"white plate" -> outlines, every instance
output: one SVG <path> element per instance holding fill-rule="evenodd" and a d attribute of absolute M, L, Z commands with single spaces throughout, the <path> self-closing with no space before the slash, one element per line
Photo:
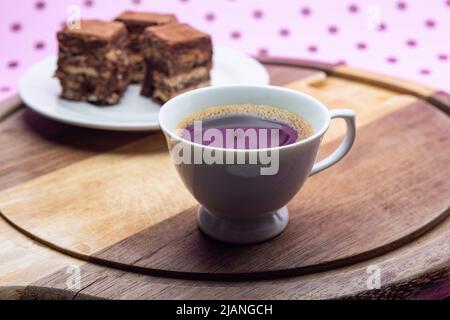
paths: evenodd
<path fill-rule="evenodd" d="M 30 67 L 21 78 L 19 86 L 19 93 L 23 102 L 32 109 L 41 114 L 53 119 L 63 122 L 80 126 L 101 129 L 130 131 L 143 130 L 159 130 L 158 117 L 160 106 L 149 99 L 141 96 L 139 85 L 130 85 L 119 104 L 112 106 L 97 106 L 83 102 L 73 102 L 59 98 L 61 88 L 58 80 L 53 77 L 56 66 L 56 57 L 53 56 L 39 62 Z M 237 51 L 222 47 L 214 47 L 213 68 L 211 74 L 213 86 L 237 84 L 256 84 L 263 85 L 269 83 L 269 77 L 265 68 L 257 61 Z"/>

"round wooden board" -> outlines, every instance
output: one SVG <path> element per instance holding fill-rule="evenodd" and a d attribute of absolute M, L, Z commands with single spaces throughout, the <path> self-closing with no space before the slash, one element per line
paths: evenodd
<path fill-rule="evenodd" d="M 315 96 L 331 108 L 348 107 L 357 111 L 358 137 L 352 152 L 338 165 L 310 179 L 289 205 L 291 218 L 287 231 L 272 241 L 250 246 L 231 246 L 211 240 L 197 230 L 195 220 L 195 202 L 182 186 L 169 160 L 164 141 L 160 134 L 122 134 L 71 127 L 53 122 L 28 111 L 7 114 L 0 125 L 1 140 L 7 151 L 0 156 L 0 177 L 0 209 L 3 218 L 27 235 L 53 248 L 70 255 L 103 265 L 147 274 L 211 280 L 265 278 L 313 273 L 355 263 L 387 252 L 412 241 L 444 220 L 449 215 L 450 193 L 450 150 L 449 117 L 434 107 L 446 108 L 442 95 L 422 86 L 362 73 L 350 68 L 307 62 L 266 61 L 274 84 L 287 86 Z M 334 124 L 325 138 L 321 157 L 335 148 L 343 131 L 342 123 Z"/>

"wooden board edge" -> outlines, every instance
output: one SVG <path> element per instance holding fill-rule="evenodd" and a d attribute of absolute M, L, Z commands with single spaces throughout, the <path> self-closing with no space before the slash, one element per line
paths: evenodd
<path fill-rule="evenodd" d="M 425 224 L 408 235 L 386 244 L 350 257 L 347 257 L 327 262 L 301 267 L 268 271 L 263 271 L 232 273 L 217 273 L 189 272 L 150 268 L 107 260 L 95 256 L 95 253 L 89 257 L 89 261 L 102 266 L 140 274 L 184 280 L 213 281 L 239 281 L 272 280 L 309 275 L 322 272 L 330 272 L 337 269 L 360 263 L 376 258 L 405 246 L 411 243 L 439 226 L 450 217 L 450 208 L 446 208 L 439 216 Z"/>
<path fill-rule="evenodd" d="M 433 94 L 427 98 L 427 101 L 435 106 L 441 110 L 445 113 L 450 116 L 450 94 L 447 93 L 443 91 L 438 91 Z"/>
<path fill-rule="evenodd" d="M 328 75 L 365 83 L 394 91 L 399 93 L 412 95 L 421 99 L 425 100 L 435 107 L 450 115 L 450 94 L 415 82 L 362 69 L 348 66 L 343 62 L 331 63 L 309 60 L 289 58 L 271 57 L 257 57 L 260 62 L 264 64 L 308 68 L 323 72 Z"/>
<path fill-rule="evenodd" d="M 8 118 L 15 113 L 24 107 L 24 105 L 18 94 L 0 102 L 0 122 Z"/>
<path fill-rule="evenodd" d="M 295 67 L 311 69 L 325 72 L 326 74 L 330 74 L 339 66 L 344 65 L 343 62 L 332 63 L 312 60 L 293 58 L 275 57 L 276 56 L 267 57 L 259 56 L 255 58 L 263 64 Z"/>
<path fill-rule="evenodd" d="M 427 86 L 414 82 L 365 70 L 363 69 L 341 65 L 334 68 L 331 74 L 338 77 L 359 81 L 401 93 L 413 95 L 425 100 L 429 97 L 436 93 L 436 90 Z"/>
<path fill-rule="evenodd" d="M 450 298 L 450 262 L 446 264 L 448 265 L 433 269 L 421 274 L 414 278 L 410 278 L 389 284 L 380 288 L 343 296 L 337 298 L 343 300 L 381 300 L 394 299 L 398 300 L 402 299 L 415 300 L 440 300 Z"/>
<path fill-rule="evenodd" d="M 29 285 L 31 286 L 12 286 L 0 287 L 0 300 L 103 300 L 103 299 L 93 296 L 81 293 L 82 289 L 75 291 L 53 288 L 48 287 L 44 287 Z"/>
<path fill-rule="evenodd" d="M 6 215 L 0 210 L 0 218 L 4 221 L 11 227 L 23 235 L 24 235 L 32 240 L 58 252 L 62 253 L 70 257 L 71 257 L 89 262 L 90 256 L 66 249 L 49 241 L 37 236 L 31 232 L 17 224 L 13 221 Z"/>

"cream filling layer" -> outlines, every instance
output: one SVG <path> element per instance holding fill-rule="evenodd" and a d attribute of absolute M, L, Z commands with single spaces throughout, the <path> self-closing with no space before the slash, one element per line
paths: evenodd
<path fill-rule="evenodd" d="M 162 101 L 166 101 L 177 95 L 187 91 L 199 88 L 208 86 L 210 85 L 210 81 L 208 80 L 185 88 L 176 92 L 176 93 L 171 94 L 167 94 L 167 93 L 160 89 L 155 89 L 153 93 L 153 97 Z"/>
<path fill-rule="evenodd" d="M 209 74 L 210 68 L 204 66 L 198 67 L 186 72 L 170 77 L 168 77 L 164 74 L 158 71 L 152 71 L 152 77 L 155 82 L 161 82 L 165 85 L 170 87 L 174 87 L 181 84 L 188 82 L 193 79 L 198 79 L 206 77 L 209 79 Z"/>

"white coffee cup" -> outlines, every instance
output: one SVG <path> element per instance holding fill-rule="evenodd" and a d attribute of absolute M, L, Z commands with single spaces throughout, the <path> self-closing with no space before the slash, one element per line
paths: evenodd
<path fill-rule="evenodd" d="M 286 205 L 300 189 L 308 177 L 329 167 L 341 160 L 351 148 L 355 138 L 355 113 L 350 109 L 334 109 L 330 111 L 320 102 L 312 97 L 294 90 L 272 86 L 238 86 L 203 87 L 180 95 L 163 104 L 159 114 L 159 123 L 166 137 L 177 170 L 185 185 L 200 204 L 198 212 L 198 221 L 200 229 L 209 236 L 221 241 L 240 244 L 255 243 L 270 239 L 283 231 L 288 222 L 288 212 Z M 181 138 L 176 132 L 178 124 L 190 115 L 208 107 L 234 104 L 250 104 L 267 105 L 288 110 L 297 114 L 309 123 L 313 130 L 312 136 L 292 144 L 273 148 L 250 150 L 238 150 L 217 148 L 203 145 Z M 278 161 L 276 174 L 261 174 L 269 166 L 261 161 L 252 164 L 220 163 L 195 163 L 193 154 L 204 154 L 219 153 L 224 157 L 241 155 L 247 159 L 253 155 L 269 154 Z M 316 163 L 315 161 L 322 138 L 334 118 L 343 118 L 346 123 L 347 131 L 342 143 L 331 155 Z M 190 161 L 180 161 L 178 152 L 182 149 L 191 151 Z"/>

